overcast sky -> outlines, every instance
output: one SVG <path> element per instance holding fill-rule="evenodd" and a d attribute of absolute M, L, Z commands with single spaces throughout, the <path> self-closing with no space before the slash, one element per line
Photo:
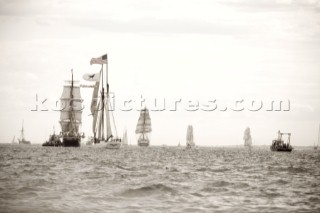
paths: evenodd
<path fill-rule="evenodd" d="M 320 117 L 320 1 L 314 0 L 223 0 L 219 1 L 205 0 L 198 1 L 184 0 L 141 1 L 119 0 L 115 1 L 101 0 L 80 1 L 66 0 L 45 1 L 41 0 L 0 0 L 0 97 L 0 142 L 11 142 L 13 136 L 19 137 L 22 120 L 24 120 L 26 138 L 33 143 L 43 143 L 52 131 L 53 125 L 60 132 L 59 113 L 52 110 L 54 104 L 61 96 L 64 81 L 71 78 L 70 69 L 74 70 L 75 78 L 86 84 L 81 78 L 83 74 L 98 72 L 101 68 L 97 65 L 90 66 L 90 59 L 108 53 L 110 90 L 115 94 L 116 109 L 114 113 L 119 135 L 127 128 L 130 143 L 136 145 L 135 128 L 139 115 L 135 103 L 131 112 L 121 112 L 121 100 L 139 101 L 141 94 L 146 100 L 147 106 L 151 108 L 153 99 L 166 100 L 166 109 L 160 112 L 150 111 L 153 129 L 151 143 L 153 145 L 185 143 L 187 126 L 193 124 L 195 144 L 217 146 L 243 144 L 243 134 L 246 127 L 250 126 L 254 145 L 269 145 L 279 130 L 292 133 L 292 145 L 312 145 L 317 139 Z M 81 92 L 84 100 L 84 106 L 82 131 L 87 135 L 92 135 L 91 128 L 92 118 L 89 111 L 92 89 L 83 88 Z M 215 111 L 204 111 L 200 109 L 192 112 L 185 110 L 189 100 L 198 101 L 200 105 L 215 99 L 218 107 Z M 268 103 L 272 100 L 290 102 L 290 111 L 266 111 Z M 261 110 L 254 112 L 249 110 L 247 104 L 252 100 L 263 101 L 264 105 Z M 244 111 L 236 112 L 230 108 L 237 100 L 243 100 Z M 44 107 L 39 105 L 37 112 L 32 111 L 36 105 L 36 93 L 38 97 L 38 104 L 47 99 L 45 105 L 50 111 L 40 111 Z M 177 111 L 170 111 L 170 103 L 180 99 Z M 229 107 L 223 112 L 224 106 Z"/>

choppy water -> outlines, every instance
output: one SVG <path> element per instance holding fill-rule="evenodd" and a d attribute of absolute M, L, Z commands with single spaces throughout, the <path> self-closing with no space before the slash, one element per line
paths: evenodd
<path fill-rule="evenodd" d="M 186 150 L 176 147 L 130 147 L 119 150 L 110 150 L 89 146 L 74 148 L 32 146 L 9 145 L 0 145 L 0 212 L 7 212 L 179 212 L 320 212 L 320 152 L 312 150 L 296 150 L 292 153 L 280 153 L 272 152 L 267 148 L 255 148 L 250 152 L 243 148 L 199 148 L 195 150 Z"/>

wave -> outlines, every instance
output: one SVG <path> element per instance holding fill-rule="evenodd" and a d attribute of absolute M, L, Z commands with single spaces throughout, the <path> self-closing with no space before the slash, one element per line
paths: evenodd
<path fill-rule="evenodd" d="M 126 190 L 120 194 L 121 196 L 130 197 L 137 197 L 154 195 L 159 194 L 165 193 L 174 194 L 176 193 L 176 190 L 163 184 L 152 184 L 152 185 L 140 187 L 139 188 L 129 189 Z"/>

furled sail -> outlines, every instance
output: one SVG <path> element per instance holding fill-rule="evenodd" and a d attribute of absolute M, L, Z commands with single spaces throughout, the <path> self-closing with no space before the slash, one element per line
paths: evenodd
<path fill-rule="evenodd" d="M 137 124 L 135 133 L 137 134 L 142 133 L 140 134 L 150 133 L 152 131 L 151 124 L 151 120 L 148 109 L 146 108 L 140 111 L 140 116 Z"/>
<path fill-rule="evenodd" d="M 251 136 L 250 129 L 251 128 L 247 127 L 244 132 L 244 136 L 243 137 L 244 141 L 244 145 L 247 146 L 251 146 L 252 144 L 252 140 Z"/>

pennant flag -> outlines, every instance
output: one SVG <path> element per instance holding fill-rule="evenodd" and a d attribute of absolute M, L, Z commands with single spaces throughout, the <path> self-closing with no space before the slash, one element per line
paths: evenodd
<path fill-rule="evenodd" d="M 100 73 L 96 73 L 94 74 L 85 74 L 83 75 L 83 79 L 89 81 L 100 81 Z"/>
<path fill-rule="evenodd" d="M 90 65 L 95 64 L 107 64 L 107 54 L 104 55 L 100 56 L 102 57 L 95 58 L 92 58 L 90 62 Z"/>

